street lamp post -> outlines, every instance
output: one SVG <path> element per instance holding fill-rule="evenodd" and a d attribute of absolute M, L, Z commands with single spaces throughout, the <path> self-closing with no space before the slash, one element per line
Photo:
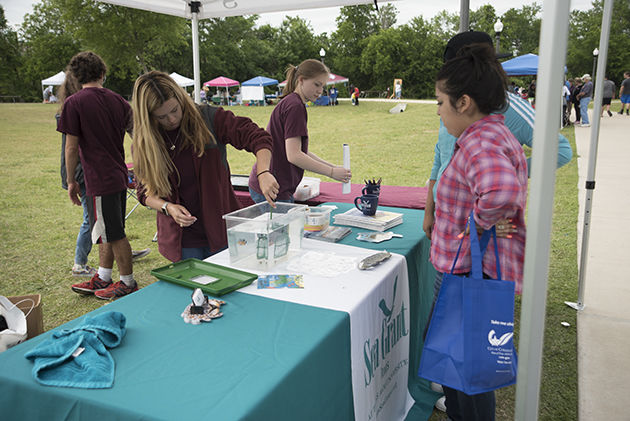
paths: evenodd
<path fill-rule="evenodd" d="M 326 52 L 325 51 L 323 47 L 320 50 L 319 55 L 320 53 L 321 62 L 324 63 L 324 60 Z"/>
<path fill-rule="evenodd" d="M 494 28 L 496 35 L 496 53 L 498 56 L 500 49 L 500 35 L 503 30 L 504 26 L 500 19 L 499 19 L 495 22 L 494 27 Z"/>
<path fill-rule="evenodd" d="M 593 82 L 595 79 L 596 65 L 599 52 L 598 48 L 595 48 L 592 53 L 593 55 L 593 70 L 591 76 L 592 74 Z"/>

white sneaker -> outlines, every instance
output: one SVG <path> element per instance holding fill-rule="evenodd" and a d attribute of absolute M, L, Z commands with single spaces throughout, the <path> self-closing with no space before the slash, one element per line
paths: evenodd
<path fill-rule="evenodd" d="M 442 385 L 439 384 L 434 382 L 431 382 L 430 387 L 432 391 L 439 393 L 444 394 L 444 391 Z"/>
<path fill-rule="evenodd" d="M 434 406 L 435 406 L 435 408 L 442 412 L 446 412 L 446 408 L 445 401 L 446 400 L 445 396 L 441 396 L 436 402 Z"/>

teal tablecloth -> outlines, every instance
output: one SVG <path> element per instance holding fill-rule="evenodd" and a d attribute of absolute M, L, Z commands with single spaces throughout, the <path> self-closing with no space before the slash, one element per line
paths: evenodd
<path fill-rule="evenodd" d="M 116 363 L 114 388 L 90 390 L 40 386 L 34 379 L 31 372 L 33 364 L 24 358 L 24 354 L 53 333 L 48 332 L 0 354 L 0 419 L 5 420 L 139 420 L 196 420 L 200 419 L 235 420 L 352 420 L 354 416 L 351 380 L 349 315 L 345 313 L 262 298 L 236 292 L 225 296 L 224 316 L 208 324 L 196 325 L 185 324 L 179 314 L 190 301 L 191 290 L 164 282 L 157 282 L 91 313 L 120 310 L 127 318 L 127 332 L 120 346 L 110 351 Z M 68 328 L 80 322 L 80 318 L 57 328 Z"/>
<path fill-rule="evenodd" d="M 387 207 L 378 207 L 382 210 L 387 210 L 403 214 L 403 224 L 388 230 L 403 235 L 403 238 L 396 238 L 380 243 L 370 243 L 356 240 L 356 233 L 369 231 L 352 226 L 352 233 L 339 243 L 377 250 L 385 250 L 406 256 L 409 277 L 410 309 L 411 326 L 410 330 L 409 375 L 409 392 L 416 402 L 407 416 L 407 420 L 427 420 L 432 413 L 435 401 L 441 396 L 430 389 L 430 382 L 417 376 L 423 342 L 422 337 L 432 304 L 435 274 L 435 270 L 429 260 L 430 242 L 422 230 L 422 223 L 424 216 L 424 210 Z M 347 211 L 355 205 L 344 203 L 327 203 L 323 205 L 335 205 L 339 208 L 331 214 L 333 215 Z M 334 222 L 331 216 L 331 223 Z"/>

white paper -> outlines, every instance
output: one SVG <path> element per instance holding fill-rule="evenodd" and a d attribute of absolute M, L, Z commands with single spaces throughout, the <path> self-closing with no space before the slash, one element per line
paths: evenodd
<path fill-rule="evenodd" d="M 206 285 L 217 281 L 220 279 L 207 275 L 199 275 L 199 276 L 189 279 L 192 281 L 199 284 Z"/>
<path fill-rule="evenodd" d="M 344 168 L 349 170 L 350 168 L 350 156 L 349 145 L 347 144 L 343 144 L 343 166 Z M 342 194 L 349 194 L 351 191 L 351 183 L 350 181 L 342 184 Z"/>

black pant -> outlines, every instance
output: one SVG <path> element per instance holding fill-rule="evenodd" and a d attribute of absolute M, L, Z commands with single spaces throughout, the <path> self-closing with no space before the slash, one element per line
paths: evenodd
<path fill-rule="evenodd" d="M 574 108 L 576 116 L 576 120 L 575 121 L 579 123 L 581 120 L 581 112 L 579 102 L 575 103 L 574 101 Z"/>
<path fill-rule="evenodd" d="M 445 403 L 449 419 L 453 421 L 495 421 L 495 410 L 496 404 L 494 391 L 472 395 L 468 395 L 463 392 L 443 386 L 446 399 Z"/>

